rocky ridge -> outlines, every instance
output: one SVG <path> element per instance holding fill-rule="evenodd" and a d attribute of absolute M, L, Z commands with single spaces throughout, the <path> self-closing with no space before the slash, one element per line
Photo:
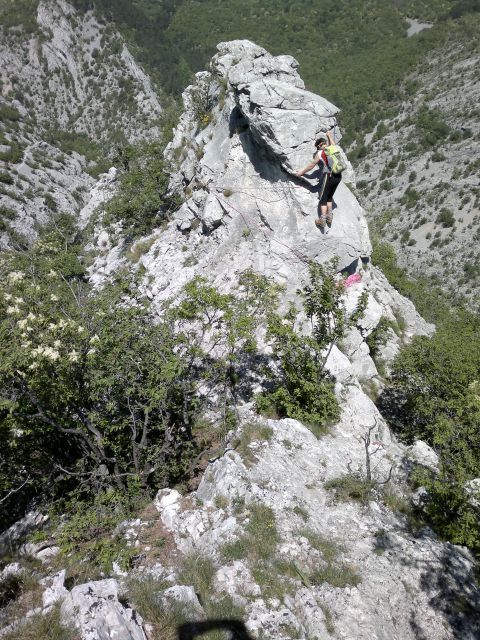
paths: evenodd
<path fill-rule="evenodd" d="M 383 316 L 403 319 L 401 336 L 391 331 L 383 355 L 387 365 L 404 339 L 433 330 L 418 315 L 412 305 L 390 286 L 380 271 L 369 265 L 370 242 L 363 212 L 345 181 L 339 189 L 331 234 L 324 236 L 313 226 L 317 204 L 314 179 L 309 183 L 294 179 L 293 172 L 308 161 L 317 132 L 331 128 L 337 108 L 304 90 L 293 57 L 274 57 L 246 40 L 220 44 L 209 71 L 200 74 L 184 94 L 185 110 L 167 154 L 178 166 L 171 185 L 186 198 L 167 226 L 137 244 L 145 248 L 134 267 L 124 255 L 123 229 L 108 230 L 98 222 L 93 243 L 98 253 L 89 274 L 98 287 L 119 268 L 142 269 L 144 291 L 158 308 L 195 275 L 204 275 L 222 291 L 228 291 L 241 271 L 249 267 L 286 285 L 286 298 L 295 298 L 298 285 L 304 282 L 308 258 L 323 262 L 337 254 L 340 269 L 359 273 L 361 280 L 347 289 L 345 307 L 352 310 L 362 290 L 370 293 L 366 314 L 340 347 L 332 350 L 328 362 L 342 410 L 341 420 L 320 440 L 296 420 L 266 420 L 256 415 L 250 403 L 239 406 L 240 426 L 228 436 L 225 453 L 209 463 L 197 491 L 182 497 L 176 490 L 161 490 L 154 502 L 159 515 L 127 524 L 129 541 L 144 555 L 135 575 L 158 579 L 158 602 L 166 606 L 181 605 L 190 621 L 206 620 L 213 606 L 228 595 L 253 637 L 275 638 L 414 639 L 475 639 L 480 629 L 477 612 L 478 591 L 473 578 L 473 561 L 466 549 L 443 543 L 426 527 L 414 535 L 399 507 L 411 498 L 406 480 L 410 469 L 417 464 L 435 468 L 438 459 L 424 442 L 407 449 L 395 441 L 365 389 L 381 383 L 365 340 Z M 109 578 L 73 589 L 62 607 L 65 617 L 71 611 L 84 639 L 153 637 L 151 627 L 128 612 L 118 617 L 118 593 Z M 375 458 L 374 480 L 382 482 L 392 474 L 385 493 L 378 489 L 367 504 L 337 500 L 328 484 L 352 470 L 364 478 L 366 461 L 364 437 L 368 432 L 374 439 L 366 451 Z M 200 601 L 193 584 L 182 578 L 182 556 L 214 567 L 208 601 Z M 160 526 L 171 542 L 162 562 L 148 561 L 150 548 L 143 540 L 143 531 Z M 260 542 L 270 536 L 275 541 L 267 559 L 255 557 L 255 533 Z M 85 223 L 102 193 L 100 188 L 82 217 Z M 60 576 L 57 598 L 66 597 Z M 95 620 L 95 629 L 81 621 L 90 617 Z M 86 592 L 94 596 L 92 601 L 81 600 Z M 113 609 L 104 608 L 110 597 Z M 112 187 L 113 174 L 105 180 Z"/>
<path fill-rule="evenodd" d="M 478 40 L 475 35 L 447 44 L 435 51 L 405 83 L 406 96 L 395 117 L 380 122 L 372 133 L 366 136 L 365 154 L 357 163 L 358 184 L 368 216 L 378 233 L 393 245 L 400 264 L 412 274 L 428 276 L 435 283 L 455 294 L 460 293 L 475 305 L 479 292 L 480 194 L 478 180 L 478 165 L 480 130 L 478 105 L 480 85 L 477 71 L 480 59 Z"/>
<path fill-rule="evenodd" d="M 85 195 L 95 182 L 88 173 L 95 164 L 84 157 L 91 138 L 97 144 L 116 137 L 130 142 L 159 135 L 158 119 L 162 111 L 158 96 L 148 77 L 136 63 L 122 37 L 111 28 L 99 22 L 92 10 L 82 15 L 64 0 L 42 0 L 38 5 L 35 31 L 27 32 L 20 27 L 1 27 L 0 60 L 0 107 L 2 118 L 0 137 L 0 179 L 1 213 L 0 246 L 6 246 L 13 241 L 25 241 L 35 237 L 37 225 L 46 223 L 56 211 L 78 212 L 84 204 Z"/>

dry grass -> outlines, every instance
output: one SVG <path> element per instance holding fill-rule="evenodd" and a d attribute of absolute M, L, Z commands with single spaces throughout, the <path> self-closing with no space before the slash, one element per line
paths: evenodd
<path fill-rule="evenodd" d="M 60 618 L 60 607 L 55 607 L 52 611 L 44 615 L 40 614 L 35 615 L 28 619 L 24 624 L 20 624 L 15 630 L 2 636 L 2 640 L 81 640 L 80 635 L 75 629 L 63 625 Z"/>
<path fill-rule="evenodd" d="M 185 607 L 180 604 L 170 603 L 168 607 L 162 606 L 158 597 L 169 585 L 163 582 L 150 578 L 143 580 L 134 580 L 129 583 L 129 593 L 133 606 L 140 614 L 146 623 L 152 626 L 152 631 L 148 635 L 148 640 L 177 640 L 177 631 L 179 626 L 190 619 L 188 612 Z"/>
<path fill-rule="evenodd" d="M 142 241 L 139 241 L 132 245 L 128 251 L 127 250 L 126 257 L 133 263 L 137 263 L 142 255 L 146 254 L 150 249 L 157 239 L 157 235 L 153 237 Z"/>
<path fill-rule="evenodd" d="M 257 459 L 253 450 L 249 445 L 254 442 L 269 441 L 273 435 L 273 429 L 265 424 L 249 423 L 243 427 L 240 435 L 233 445 L 237 452 L 241 455 L 244 462 L 247 467 L 253 466 Z"/>

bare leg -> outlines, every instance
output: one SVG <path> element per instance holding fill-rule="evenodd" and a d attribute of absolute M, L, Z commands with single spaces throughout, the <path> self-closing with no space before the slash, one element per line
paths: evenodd
<path fill-rule="evenodd" d="M 318 212 L 318 218 L 315 222 L 315 223 L 319 228 L 323 230 L 325 226 L 325 224 L 327 213 L 327 205 L 320 205 L 319 203 Z"/>
<path fill-rule="evenodd" d="M 327 203 L 326 222 L 329 228 L 330 227 L 331 227 L 333 219 L 333 201 L 328 201 Z"/>

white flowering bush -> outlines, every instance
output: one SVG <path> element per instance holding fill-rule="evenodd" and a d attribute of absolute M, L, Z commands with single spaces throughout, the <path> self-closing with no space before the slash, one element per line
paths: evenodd
<path fill-rule="evenodd" d="M 183 300 L 178 306 L 165 310 L 162 321 L 152 318 L 148 302 L 137 295 L 137 288 L 124 280 L 94 293 L 87 283 L 76 246 L 64 231 L 48 232 L 29 252 L 4 254 L 0 262 L 0 444 L 4 455 L 0 463 L 0 504 L 12 518 L 20 514 L 29 499 L 40 494 L 47 499 L 78 491 L 91 495 L 102 491 L 159 488 L 184 477 L 199 447 L 209 446 L 201 434 L 196 442 L 192 425 L 206 402 L 212 401 L 223 413 L 225 425 L 239 391 L 245 392 L 246 360 L 256 351 L 254 333 L 276 301 L 279 288 L 250 272 L 241 275 L 239 287 L 229 294 L 220 294 L 203 279 L 196 279 L 185 288 Z"/>
<path fill-rule="evenodd" d="M 146 301 L 130 297 L 127 305 L 125 283 L 109 287 L 94 296 L 83 277 L 83 269 L 74 250 L 58 232 L 45 236 L 28 254 L 5 254 L 1 259 L 0 312 L 0 441 L 3 455 L 0 464 L 0 507 L 12 509 L 39 492 L 54 495 L 79 486 L 95 490 L 112 486 L 123 489 L 132 483 L 143 486 L 165 484 L 182 473 L 182 466 L 188 458 L 187 451 L 193 449 L 189 424 L 194 411 L 192 382 L 187 390 L 181 382 L 189 363 L 183 338 L 174 334 L 171 323 L 153 324 Z"/>

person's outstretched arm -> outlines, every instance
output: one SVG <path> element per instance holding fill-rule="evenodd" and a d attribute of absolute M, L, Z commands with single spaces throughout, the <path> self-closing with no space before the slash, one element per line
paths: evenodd
<path fill-rule="evenodd" d="M 317 165 L 318 161 L 315 156 L 315 159 L 310 163 L 303 169 L 294 173 L 298 177 L 302 177 L 303 175 L 311 170 Z"/>
<path fill-rule="evenodd" d="M 335 141 L 332 132 L 332 130 L 331 130 L 327 132 L 326 131 L 326 135 L 328 140 L 329 145 L 335 145 Z"/>

